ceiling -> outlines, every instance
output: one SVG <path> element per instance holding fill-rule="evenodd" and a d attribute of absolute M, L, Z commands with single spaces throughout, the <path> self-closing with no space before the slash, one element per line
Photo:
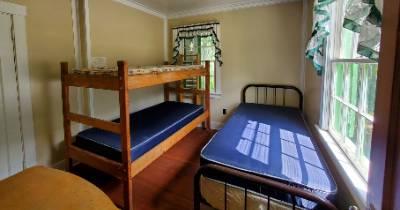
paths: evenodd
<path fill-rule="evenodd" d="M 210 11 L 208 12 L 216 11 L 220 11 L 228 9 L 242 8 L 246 7 L 257 6 L 276 3 L 283 2 L 296 1 L 294 0 L 128 0 L 133 3 L 137 3 L 148 9 L 166 16 L 171 17 L 183 16 L 189 14 L 199 14 L 203 11 Z"/>

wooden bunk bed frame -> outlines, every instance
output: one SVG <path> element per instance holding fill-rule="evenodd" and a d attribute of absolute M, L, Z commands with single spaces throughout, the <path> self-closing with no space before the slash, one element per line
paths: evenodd
<path fill-rule="evenodd" d="M 133 197 L 132 178 L 178 142 L 192 130 L 202 123 L 204 128 L 210 129 L 210 76 L 209 74 L 210 62 L 207 60 L 205 66 L 198 69 L 135 75 L 128 75 L 128 64 L 124 61 L 118 61 L 118 76 L 104 75 L 97 75 L 69 73 L 67 62 L 61 62 L 61 72 L 63 111 L 64 135 L 66 146 L 66 167 L 69 171 L 72 167 L 72 159 L 81 162 L 120 179 L 123 183 L 123 197 L 124 201 L 123 205 L 124 209 L 133 210 Z M 203 96 L 204 112 L 159 144 L 137 159 L 132 162 L 131 157 L 131 144 L 129 98 L 128 92 L 135 89 L 147 87 L 164 84 L 164 92 L 165 100 L 168 101 L 171 92 L 177 93 L 177 100 L 181 102 L 183 93 L 189 93 L 194 95 L 193 102 L 198 103 L 198 96 Z M 117 91 L 119 92 L 120 118 L 119 123 L 94 118 L 70 112 L 69 86 L 78 87 L 99 89 Z M 121 138 L 122 162 L 115 161 L 96 154 L 73 145 L 73 139 L 71 131 L 71 121 L 119 134 Z M 179 85 L 183 79 L 198 77 L 205 76 L 205 90 L 198 89 L 192 90 L 184 89 Z M 167 83 L 177 83 L 176 87 L 169 87 Z"/>

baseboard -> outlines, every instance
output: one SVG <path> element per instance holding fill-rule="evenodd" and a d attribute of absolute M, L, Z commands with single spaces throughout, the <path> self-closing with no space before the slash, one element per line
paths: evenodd
<path fill-rule="evenodd" d="M 222 128 L 223 124 L 222 122 L 218 121 L 211 121 L 211 128 L 214 129 L 218 130 Z"/>
<path fill-rule="evenodd" d="M 65 159 L 62 160 L 56 163 L 51 166 L 53 168 L 61 170 L 65 170 Z"/>

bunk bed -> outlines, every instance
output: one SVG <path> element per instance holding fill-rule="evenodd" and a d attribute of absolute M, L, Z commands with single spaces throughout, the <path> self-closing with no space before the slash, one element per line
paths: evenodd
<path fill-rule="evenodd" d="M 201 167 L 195 176 L 194 197 L 194 209 L 200 209 L 201 204 L 219 209 L 255 209 L 255 207 L 265 209 L 336 209 L 334 205 L 337 190 L 336 184 L 307 126 L 302 113 L 303 96 L 299 89 L 293 86 L 281 85 L 253 84 L 245 87 L 242 92 L 242 102 L 221 130 L 217 132 L 207 145 L 201 150 Z M 297 107 L 293 107 L 296 97 L 298 102 Z M 250 98 L 254 98 L 253 103 L 246 102 Z M 246 96 L 246 92 L 252 93 L 252 97 Z M 254 88 L 255 92 L 247 91 Z M 292 102 L 290 107 L 288 101 Z"/>
<path fill-rule="evenodd" d="M 107 70 L 103 69 L 77 70 L 70 73 L 67 62 L 61 62 L 61 73 L 63 108 L 64 126 L 64 135 L 66 146 L 67 169 L 71 169 L 73 160 L 86 164 L 120 179 L 123 183 L 124 209 L 133 210 L 132 178 L 166 151 L 178 142 L 201 123 L 205 129 L 210 129 L 210 77 L 209 73 L 210 63 L 206 62 L 204 66 L 200 65 L 178 66 L 158 66 L 147 68 L 128 68 L 127 62 L 119 61 L 117 69 Z M 119 119 L 108 121 L 70 112 L 69 87 L 79 87 L 118 91 L 119 95 L 120 115 Z M 164 92 L 165 102 L 134 113 L 129 112 L 129 99 L 128 92 L 135 89 L 148 87 L 156 85 L 164 85 Z M 182 79 L 205 77 L 205 88 L 201 89 L 199 86 L 190 90 L 181 88 Z M 71 132 L 71 122 L 81 123 L 93 127 L 81 132 L 73 139 Z M 183 103 L 184 95 L 192 94 L 193 104 Z M 177 102 L 170 101 L 170 93 L 176 93 Z M 175 86 L 169 85 L 175 82 Z"/>

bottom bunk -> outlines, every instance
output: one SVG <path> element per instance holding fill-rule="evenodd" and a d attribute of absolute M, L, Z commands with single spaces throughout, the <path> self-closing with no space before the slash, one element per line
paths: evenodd
<path fill-rule="evenodd" d="M 170 136 L 185 126 L 197 117 L 204 113 L 204 109 L 203 106 L 178 102 L 164 102 L 134 113 L 130 114 L 131 150 L 131 155 L 132 161 L 136 160 L 168 138 Z M 77 135 L 74 145 L 112 160 L 121 162 L 121 139 L 120 135 L 116 134 L 96 128 L 92 128 L 81 132 Z M 118 123 L 119 119 L 113 121 Z"/>
<path fill-rule="evenodd" d="M 253 209 L 252 206 L 263 206 L 263 209 L 320 209 L 335 208 L 332 204 L 336 196 L 336 184 L 309 131 L 300 109 L 278 106 L 246 103 L 242 103 L 224 126 L 210 141 L 203 149 L 201 153 L 201 163 L 203 167 L 199 170 L 195 183 L 195 210 L 199 205 L 200 201 L 218 209 Z"/>

